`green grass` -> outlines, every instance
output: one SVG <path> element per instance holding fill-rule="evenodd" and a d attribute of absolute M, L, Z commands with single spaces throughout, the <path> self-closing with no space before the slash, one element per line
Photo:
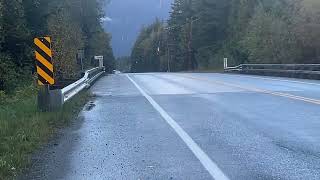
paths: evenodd
<path fill-rule="evenodd" d="M 55 112 L 40 112 L 37 108 L 37 98 L 36 100 L 37 88 L 30 86 L 17 91 L 14 95 L 7 96 L 2 92 L 0 90 L 0 180 L 5 179 L 14 179 L 20 173 L 22 169 L 26 167 L 29 161 L 30 154 L 42 144 L 46 143 L 49 137 L 54 133 L 57 128 L 67 125 L 78 113 L 90 97 L 88 92 L 83 92 L 76 96 L 71 101 L 66 103 L 63 108 Z"/>

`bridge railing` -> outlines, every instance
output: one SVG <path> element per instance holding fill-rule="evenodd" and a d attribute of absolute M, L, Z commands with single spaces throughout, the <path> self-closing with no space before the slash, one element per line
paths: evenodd
<path fill-rule="evenodd" d="M 44 87 L 42 90 L 40 89 L 38 97 L 38 105 L 41 110 L 45 111 L 58 109 L 62 107 L 64 103 L 68 101 L 77 94 L 83 90 L 90 87 L 93 83 L 96 80 L 103 74 L 105 73 L 105 68 L 103 67 L 98 67 L 88 70 L 83 73 L 83 77 L 75 82 L 61 89 L 49 90 L 49 88 Z"/>
<path fill-rule="evenodd" d="M 267 75 L 277 76 L 292 77 L 297 78 L 316 79 L 320 79 L 320 64 L 242 64 L 237 66 L 231 67 L 225 67 L 224 70 L 226 72 L 234 72 L 246 74 Z"/>
<path fill-rule="evenodd" d="M 61 88 L 61 93 L 63 97 L 63 103 L 67 102 L 70 99 L 84 89 L 90 87 L 91 83 L 95 81 L 100 75 L 104 73 L 104 68 L 101 68 L 98 67 L 88 70 L 85 72 L 83 77 L 77 81 L 73 83 L 62 89 Z"/>

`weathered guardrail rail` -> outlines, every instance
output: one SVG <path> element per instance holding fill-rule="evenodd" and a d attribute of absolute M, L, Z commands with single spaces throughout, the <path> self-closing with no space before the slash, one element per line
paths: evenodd
<path fill-rule="evenodd" d="M 69 100 L 84 89 L 90 87 L 94 81 L 98 79 L 104 72 L 105 74 L 105 68 L 103 67 L 98 67 L 85 71 L 82 78 L 71 84 L 61 89 L 50 90 L 48 87 L 44 87 L 39 91 L 38 98 L 38 105 L 41 110 L 45 111 L 57 109 L 61 108 L 65 102 L 69 101 Z"/>
<path fill-rule="evenodd" d="M 320 64 L 243 64 L 233 67 L 231 67 L 225 66 L 224 71 L 227 72 L 235 72 L 245 74 L 265 75 L 268 76 L 276 76 L 291 77 L 295 78 L 316 79 L 320 79 Z"/>

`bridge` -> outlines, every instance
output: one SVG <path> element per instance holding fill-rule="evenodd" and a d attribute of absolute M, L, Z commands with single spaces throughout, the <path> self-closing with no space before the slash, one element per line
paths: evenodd
<path fill-rule="evenodd" d="M 33 179 L 38 176 L 42 179 L 213 179 L 219 180 L 234 179 L 241 180 L 264 179 L 320 179 L 320 120 L 320 81 L 246 75 L 211 73 L 147 73 L 143 74 L 118 74 L 101 77 L 89 90 L 96 96 L 84 108 L 79 116 L 79 120 L 66 129 L 62 130 L 58 139 L 48 145 L 40 154 L 33 165 L 32 172 L 26 174 L 26 179 Z"/>

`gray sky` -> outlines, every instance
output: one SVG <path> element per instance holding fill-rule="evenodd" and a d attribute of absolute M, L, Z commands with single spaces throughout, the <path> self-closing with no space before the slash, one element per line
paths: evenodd
<path fill-rule="evenodd" d="M 112 33 L 112 44 L 114 52 L 116 57 L 130 55 L 132 47 L 140 30 L 143 25 L 147 25 L 153 22 L 157 18 L 165 20 L 168 18 L 172 0 L 111 0 L 110 4 L 107 5 L 106 10 L 107 18 L 106 16 L 107 22 L 105 25 L 108 32 Z"/>

